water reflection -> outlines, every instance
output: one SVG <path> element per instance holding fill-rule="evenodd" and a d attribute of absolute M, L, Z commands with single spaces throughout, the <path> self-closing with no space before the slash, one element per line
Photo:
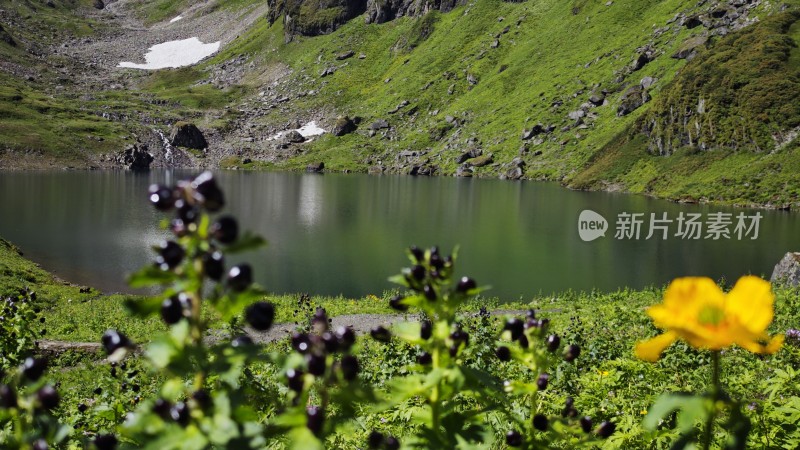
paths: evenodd
<path fill-rule="evenodd" d="M 265 251 L 240 257 L 253 263 L 258 281 L 271 291 L 354 296 L 380 292 L 392 286 L 385 279 L 407 263 L 402 250 L 412 243 L 422 246 L 440 245 L 445 251 L 460 243 L 458 274 L 469 274 L 493 286 L 492 293 L 509 299 L 566 290 L 612 290 L 623 286 L 640 287 L 663 283 L 681 275 L 704 275 L 732 280 L 745 273 L 768 274 L 784 252 L 797 248 L 798 214 L 763 210 L 759 240 L 683 240 L 671 235 L 668 240 L 644 239 L 627 241 L 614 239 L 612 231 L 592 242 L 582 242 L 577 233 L 577 217 L 584 208 L 596 211 L 612 222 L 620 212 L 665 213 L 674 220 L 680 211 L 703 213 L 734 210 L 692 205 L 680 205 L 632 195 L 567 191 L 554 184 L 442 178 L 317 174 L 222 172 L 218 176 L 229 200 L 226 212 L 239 217 L 242 227 L 263 234 L 270 242 Z M 155 171 L 143 174 L 112 172 L 0 173 L 0 235 L 21 247 L 26 255 L 67 280 L 111 291 L 125 291 L 124 275 L 152 260 L 149 247 L 169 235 L 157 227 L 163 217 L 146 203 L 146 188 L 151 182 L 171 182 L 190 174 L 179 171 Z"/>

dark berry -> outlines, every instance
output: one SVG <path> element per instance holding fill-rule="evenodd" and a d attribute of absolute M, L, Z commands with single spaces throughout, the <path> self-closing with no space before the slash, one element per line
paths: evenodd
<path fill-rule="evenodd" d="M 518 341 L 521 348 L 525 349 L 529 348 L 529 341 L 526 335 L 524 335 L 524 334 L 520 336 Z"/>
<path fill-rule="evenodd" d="M 427 352 L 423 352 L 417 356 L 417 363 L 421 365 L 430 365 L 432 362 L 432 356 L 431 354 Z"/>
<path fill-rule="evenodd" d="M 432 335 L 433 325 L 432 327 L 432 322 L 428 320 L 425 320 L 421 322 L 420 336 L 422 340 L 429 340 Z"/>
<path fill-rule="evenodd" d="M 132 347 L 132 343 L 123 333 L 110 329 L 105 332 L 101 340 L 103 346 L 107 354 L 112 354 L 118 350 L 124 348 L 128 348 Z"/>
<path fill-rule="evenodd" d="M 565 353 L 564 358 L 567 362 L 571 362 L 575 360 L 580 354 L 581 349 L 578 345 L 574 344 L 568 346 L 567 350 Z"/>
<path fill-rule="evenodd" d="M 192 182 L 191 185 L 195 192 L 194 196 L 197 201 L 210 212 L 215 212 L 221 209 L 225 204 L 223 194 L 216 182 L 211 172 L 207 171 L 197 176 Z"/>
<path fill-rule="evenodd" d="M 434 269 L 441 270 L 444 266 L 444 261 L 441 256 L 438 252 L 438 249 L 436 253 L 432 253 L 430 259 L 430 263 L 431 267 L 436 268 Z"/>
<path fill-rule="evenodd" d="M 391 332 L 383 326 L 378 326 L 369 331 L 372 338 L 380 342 L 384 342 L 385 343 L 390 341 L 391 337 Z"/>
<path fill-rule="evenodd" d="M 355 356 L 349 355 L 345 355 L 342 359 L 340 364 L 343 376 L 345 380 L 351 381 L 357 378 L 360 369 L 358 360 Z"/>
<path fill-rule="evenodd" d="M 321 407 L 315 406 L 308 406 L 306 410 L 306 414 L 307 420 L 306 424 L 309 430 L 311 430 L 315 435 L 320 433 L 322 429 L 324 422 L 324 412 Z"/>
<path fill-rule="evenodd" d="M 388 436 L 385 441 L 385 448 L 388 450 L 396 450 L 400 449 L 400 443 L 398 439 L 396 437 L 392 436 Z"/>
<path fill-rule="evenodd" d="M 148 189 L 149 199 L 150 203 L 159 211 L 167 211 L 174 207 L 175 199 L 172 190 L 165 186 L 156 184 L 152 184 Z"/>
<path fill-rule="evenodd" d="M 548 387 L 550 375 L 547 373 L 541 373 L 537 379 L 536 383 L 539 390 L 544 390 Z"/>
<path fill-rule="evenodd" d="M 54 387 L 48 385 L 41 388 L 36 394 L 37 399 L 42 408 L 46 410 L 51 410 L 57 407 L 60 401 L 60 397 Z"/>
<path fill-rule="evenodd" d="M 599 426 L 596 431 L 597 435 L 603 438 L 607 438 L 614 433 L 616 427 L 614 423 L 606 421 L 603 421 Z"/>
<path fill-rule="evenodd" d="M 425 278 L 426 271 L 424 267 L 420 265 L 415 265 L 410 269 L 410 273 L 414 280 L 421 281 Z"/>
<path fill-rule="evenodd" d="M 462 330 L 456 330 L 449 335 L 450 339 L 454 341 L 457 345 L 463 342 L 466 346 L 467 345 L 469 341 L 469 335 L 465 332 Z"/>
<path fill-rule="evenodd" d="M 452 357 L 456 357 L 460 348 L 458 344 L 452 344 L 448 349 L 449 355 Z"/>
<path fill-rule="evenodd" d="M 351 328 L 347 327 L 339 327 L 336 332 L 336 335 L 339 341 L 339 345 L 342 351 L 349 351 L 349 350 L 355 342 L 356 338 L 355 334 Z"/>
<path fill-rule="evenodd" d="M 217 281 L 221 280 L 224 273 L 224 255 L 218 251 L 205 253 L 202 257 L 202 261 L 204 274 L 211 279 Z"/>
<path fill-rule="evenodd" d="M 162 301 L 161 310 L 161 316 L 165 323 L 169 325 L 172 325 L 180 321 L 183 317 L 183 313 L 184 311 L 183 306 L 177 296 L 173 296 Z"/>
<path fill-rule="evenodd" d="M 200 215 L 200 212 L 198 208 L 188 203 L 182 199 L 175 200 L 175 206 L 177 209 L 177 217 L 182 223 L 184 227 L 188 228 L 190 224 L 194 224 L 197 220 Z"/>
<path fill-rule="evenodd" d="M 505 346 L 500 346 L 496 348 L 495 353 L 495 354 L 499 360 L 506 362 L 504 361 L 510 361 L 511 357 L 511 353 L 509 348 Z"/>
<path fill-rule="evenodd" d="M 83 413 L 87 411 L 88 407 L 85 403 L 81 403 L 77 406 L 77 410 L 81 413 Z"/>
<path fill-rule="evenodd" d="M 94 442 L 94 444 L 98 450 L 112 450 L 117 447 L 118 441 L 116 437 L 112 434 L 104 434 L 98 435 Z"/>
<path fill-rule="evenodd" d="M 325 374 L 326 366 L 326 358 L 324 355 L 312 354 L 306 354 L 306 360 L 309 373 L 315 376 L 319 377 Z"/>
<path fill-rule="evenodd" d="M 173 241 L 163 241 L 157 250 L 159 254 L 155 262 L 164 270 L 171 269 L 179 265 L 185 256 L 185 252 L 182 246 Z"/>
<path fill-rule="evenodd" d="M 211 407 L 212 403 L 212 399 L 208 391 L 204 389 L 199 389 L 192 394 L 192 398 L 197 404 L 201 410 L 206 411 Z"/>
<path fill-rule="evenodd" d="M 548 427 L 548 422 L 549 422 L 546 416 L 539 414 L 538 414 L 534 416 L 533 420 L 533 424 L 534 428 L 540 431 L 546 431 Z"/>
<path fill-rule="evenodd" d="M 286 373 L 288 381 L 288 387 L 292 390 L 296 392 L 301 392 L 303 389 L 305 384 L 304 373 L 301 371 L 293 369 L 289 369 Z"/>
<path fill-rule="evenodd" d="M 471 278 L 467 277 L 462 277 L 457 284 L 456 289 L 459 293 L 465 294 L 471 290 L 476 289 L 477 285 L 475 281 Z"/>
<path fill-rule="evenodd" d="M 321 339 L 326 351 L 330 353 L 334 353 L 338 351 L 339 347 L 339 343 L 338 339 L 334 333 L 327 331 L 322 334 Z"/>
<path fill-rule="evenodd" d="M 512 340 L 518 340 L 523 334 L 524 328 L 524 324 L 520 319 L 516 318 L 510 318 L 505 322 L 504 326 L 504 330 L 510 331 Z"/>
<path fill-rule="evenodd" d="M 152 412 L 158 415 L 164 420 L 171 419 L 171 409 L 173 405 L 169 401 L 159 398 L 154 403 L 152 408 Z"/>
<path fill-rule="evenodd" d="M 585 433 L 590 433 L 592 429 L 592 419 L 588 416 L 584 416 L 580 418 L 579 422 L 582 429 Z"/>
<path fill-rule="evenodd" d="M 49 447 L 47 443 L 44 439 L 38 439 L 33 443 L 32 448 L 32 450 L 48 450 Z"/>
<path fill-rule="evenodd" d="M 24 360 L 22 367 L 22 375 L 27 379 L 33 382 L 38 381 L 41 377 L 46 369 L 47 365 L 47 360 L 43 358 L 35 358 L 29 357 Z"/>
<path fill-rule="evenodd" d="M 217 221 L 212 224 L 209 230 L 210 234 L 214 239 L 223 244 L 230 244 L 236 241 L 238 234 L 238 223 L 232 216 L 222 216 Z"/>
<path fill-rule="evenodd" d="M 169 413 L 170 418 L 174 421 L 180 425 L 185 427 L 188 423 L 190 419 L 190 414 L 188 406 L 183 402 L 178 402 L 170 408 Z"/>
<path fill-rule="evenodd" d="M 536 313 L 534 309 L 529 309 L 526 313 L 526 318 L 531 319 L 536 319 Z"/>
<path fill-rule="evenodd" d="M 95 395 L 101 395 L 102 393 L 102 388 L 100 387 L 98 387 L 94 389 L 93 392 Z"/>
<path fill-rule="evenodd" d="M 426 299 L 430 301 L 434 301 L 437 299 L 437 295 L 435 290 L 430 284 L 426 284 L 423 288 L 423 293 Z"/>
<path fill-rule="evenodd" d="M 547 349 L 551 352 L 555 352 L 558 348 L 560 345 L 560 338 L 558 335 L 554 334 L 549 336 L 546 339 L 546 343 Z"/>
<path fill-rule="evenodd" d="M 511 447 L 520 447 L 523 443 L 523 438 L 519 431 L 513 430 L 506 433 L 506 444 Z"/>
<path fill-rule="evenodd" d="M 231 346 L 235 348 L 245 348 L 254 345 L 253 340 L 249 336 L 241 335 L 234 338 L 231 342 Z"/>
<path fill-rule="evenodd" d="M 403 301 L 405 297 L 398 295 L 392 297 L 389 302 L 390 307 L 396 310 L 403 312 L 407 311 L 409 307 Z"/>
<path fill-rule="evenodd" d="M 7 409 L 14 408 L 18 407 L 18 401 L 16 393 L 12 388 L 5 384 L 0 386 L 0 407 Z"/>
<path fill-rule="evenodd" d="M 250 264 L 243 264 L 232 267 L 228 273 L 227 284 L 234 292 L 241 292 L 248 288 L 252 282 L 252 270 Z"/>
<path fill-rule="evenodd" d="M 325 309 L 321 307 L 317 307 L 310 321 L 311 326 L 315 333 L 321 334 L 328 330 L 329 320 Z"/>
<path fill-rule="evenodd" d="M 304 333 L 294 333 L 291 338 L 291 343 L 294 350 L 302 354 L 308 353 L 311 347 L 311 342 L 308 335 Z"/>
<path fill-rule="evenodd" d="M 274 306 L 268 302 L 261 301 L 250 305 L 245 312 L 246 321 L 255 329 L 259 331 L 266 331 L 271 327 L 275 316 Z"/>
<path fill-rule="evenodd" d="M 413 255 L 416 260 L 416 262 L 420 263 L 424 261 L 424 251 L 416 246 L 411 246 L 409 249 L 410 253 Z"/>
<path fill-rule="evenodd" d="M 376 449 L 380 447 L 384 442 L 384 435 L 378 431 L 372 430 L 367 439 L 368 448 L 372 449 Z"/>
<path fill-rule="evenodd" d="M 189 229 L 184 221 L 178 218 L 177 218 L 170 221 L 169 226 L 169 230 L 177 237 L 181 237 L 185 236 L 189 233 Z"/>

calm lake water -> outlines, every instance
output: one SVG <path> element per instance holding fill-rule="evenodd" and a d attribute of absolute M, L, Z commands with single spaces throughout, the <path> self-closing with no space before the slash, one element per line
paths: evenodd
<path fill-rule="evenodd" d="M 749 273 L 769 276 L 775 263 L 789 250 L 800 250 L 800 215 L 794 213 L 683 205 L 633 195 L 569 191 L 551 183 L 425 177 L 278 173 L 220 172 L 218 176 L 229 203 L 224 211 L 238 217 L 241 226 L 267 237 L 268 248 L 241 256 L 253 264 L 258 282 L 273 292 L 357 296 L 380 293 L 393 286 L 385 280 L 407 264 L 403 249 L 412 244 L 427 246 L 438 244 L 444 251 L 460 244 L 457 274 L 474 276 L 480 284 L 493 286 L 489 294 L 512 300 L 571 289 L 611 291 L 626 286 L 637 288 L 663 284 L 678 276 L 701 275 L 732 280 Z M 66 280 L 112 292 L 128 291 L 124 276 L 154 259 L 149 246 L 170 235 L 157 227 L 162 216 L 146 202 L 148 184 L 170 182 L 190 174 L 165 170 L 146 173 L 112 172 L 0 172 L 0 236 L 18 245 L 28 257 Z M 578 218 L 588 208 L 608 219 L 606 236 L 587 243 L 578 234 Z M 621 213 L 643 213 L 640 238 L 615 238 Z M 700 214 L 701 239 L 687 239 L 677 236 L 679 214 Z M 715 217 L 730 220 L 730 238 L 706 239 L 708 227 Z M 735 235 L 738 214 L 745 214 L 745 226 L 753 224 L 749 217 L 760 213 L 758 235 Z M 660 231 L 648 240 L 651 213 L 667 220 L 668 238 L 664 240 Z"/>

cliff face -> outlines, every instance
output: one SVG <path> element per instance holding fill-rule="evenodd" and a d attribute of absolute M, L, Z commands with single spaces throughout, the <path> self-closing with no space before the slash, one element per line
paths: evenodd
<path fill-rule="evenodd" d="M 759 23 L 723 38 L 709 49 L 699 53 L 636 123 L 634 130 L 647 136 L 648 152 L 658 155 L 669 155 L 682 148 L 697 151 L 716 149 L 771 151 L 779 149 L 796 134 L 800 125 L 800 67 L 792 54 L 797 45 L 790 36 L 790 30 L 800 19 L 800 11 L 796 10 L 770 17 Z"/>
<path fill-rule="evenodd" d="M 314 36 L 331 33 L 348 21 L 364 13 L 367 9 L 367 0 L 268 0 L 269 10 L 268 18 L 271 24 L 279 20 L 283 21 L 285 41 L 289 43 L 295 35 Z"/>
<path fill-rule="evenodd" d="M 288 43 L 295 35 L 314 36 L 331 33 L 349 20 L 364 14 L 366 23 L 381 24 L 402 17 L 417 17 L 422 16 L 431 11 L 447 12 L 458 6 L 466 4 L 468 0 L 268 0 L 270 11 L 269 16 L 270 24 L 282 19 L 284 26 L 285 39 Z M 506 0 L 512 2 L 520 2 L 525 0 Z"/>
<path fill-rule="evenodd" d="M 384 23 L 399 17 L 408 16 L 414 17 L 424 15 L 430 11 L 437 10 L 443 12 L 447 12 L 460 5 L 466 4 L 467 0 L 368 0 L 366 12 L 366 23 Z"/>

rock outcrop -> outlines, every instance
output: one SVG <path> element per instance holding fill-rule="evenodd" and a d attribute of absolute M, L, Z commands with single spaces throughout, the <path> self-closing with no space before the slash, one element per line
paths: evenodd
<path fill-rule="evenodd" d="M 800 253 L 796 252 L 789 252 L 775 265 L 770 281 L 774 283 L 784 283 L 793 286 L 800 285 Z"/>
<path fill-rule="evenodd" d="M 149 152 L 147 145 L 136 145 L 132 144 L 127 146 L 123 151 L 118 154 L 115 160 L 117 164 L 118 164 L 129 170 L 148 170 L 154 158 Z"/>
<path fill-rule="evenodd" d="M 1 26 L 0 27 L 0 42 L 3 42 L 11 46 L 15 46 L 17 45 L 15 41 L 9 33 Z"/>
<path fill-rule="evenodd" d="M 365 19 L 366 23 L 384 23 L 400 17 L 409 16 L 422 16 L 430 11 L 437 10 L 443 12 L 447 12 L 460 5 L 467 4 L 466 0 L 367 0 Z"/>
<path fill-rule="evenodd" d="M 200 130 L 193 124 L 185 122 L 179 122 L 174 125 L 169 139 L 172 146 L 179 147 L 183 147 L 195 149 L 204 149 L 208 147 L 208 143 Z"/>

